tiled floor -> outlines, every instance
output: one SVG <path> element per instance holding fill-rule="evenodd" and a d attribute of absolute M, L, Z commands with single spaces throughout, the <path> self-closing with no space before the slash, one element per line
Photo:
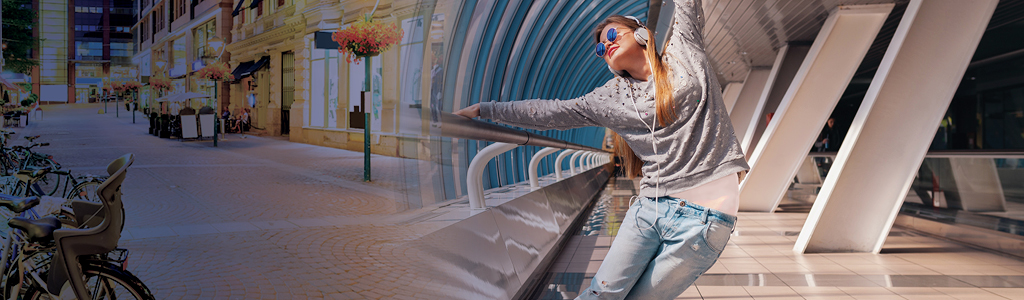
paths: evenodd
<path fill-rule="evenodd" d="M 678 299 L 966 299 L 1024 299 L 1024 260 L 991 253 L 896 228 L 893 229 L 880 254 L 844 253 L 814 254 L 796 254 L 791 250 L 807 214 L 798 208 L 805 205 L 790 199 L 783 203 L 788 213 L 741 213 L 736 231 L 718 262 Z M 571 237 L 545 277 L 549 285 L 535 299 L 571 299 L 588 286 L 617 232 L 617 226 L 628 207 L 629 198 L 636 192 L 631 181 L 613 178 L 579 235 Z"/>

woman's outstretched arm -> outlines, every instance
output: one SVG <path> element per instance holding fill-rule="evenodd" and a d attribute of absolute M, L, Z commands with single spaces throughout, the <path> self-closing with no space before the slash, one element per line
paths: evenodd
<path fill-rule="evenodd" d="M 605 126 L 595 112 L 602 103 L 595 103 L 601 95 L 608 95 L 614 93 L 615 88 L 613 78 L 605 86 L 599 87 L 582 97 L 566 100 L 527 100 L 504 102 L 483 102 L 466 107 L 453 113 L 470 118 L 479 117 L 500 123 L 520 127 L 541 130 L 557 129 L 561 130 L 591 126 Z"/>

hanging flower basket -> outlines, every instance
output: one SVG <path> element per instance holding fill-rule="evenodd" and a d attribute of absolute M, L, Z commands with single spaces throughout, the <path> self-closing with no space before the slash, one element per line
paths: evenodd
<path fill-rule="evenodd" d="M 234 80 L 234 77 L 226 63 L 221 62 L 219 63 L 214 63 L 203 68 L 199 70 L 195 73 L 199 78 L 217 81 L 223 81 L 228 82 Z"/>
<path fill-rule="evenodd" d="M 171 89 L 171 83 L 170 79 L 164 76 L 157 76 L 155 77 L 151 77 L 149 81 L 150 86 L 155 90 L 161 92 L 165 92 Z"/>
<path fill-rule="evenodd" d="M 336 32 L 332 34 L 332 40 L 339 43 L 339 52 L 345 57 L 347 62 L 351 63 L 353 59 L 357 60 L 362 57 L 366 57 L 378 55 L 382 52 L 387 51 L 390 47 L 399 43 L 404 35 L 404 31 L 395 23 L 384 24 L 367 16 L 365 19 L 357 22 L 346 29 Z"/>
<path fill-rule="evenodd" d="M 129 92 L 138 92 L 140 89 L 142 85 L 140 82 L 136 81 L 129 81 L 122 84 L 122 86 L 123 90 Z"/>
<path fill-rule="evenodd" d="M 111 90 L 117 93 L 120 93 L 124 91 L 125 89 L 123 83 L 119 82 L 112 82 L 111 81 L 109 90 Z"/>

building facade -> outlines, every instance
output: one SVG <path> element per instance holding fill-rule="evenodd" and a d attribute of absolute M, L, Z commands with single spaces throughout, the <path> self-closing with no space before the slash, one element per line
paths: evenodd
<path fill-rule="evenodd" d="M 254 127 L 271 135 L 287 134 L 291 141 L 362 151 L 364 146 L 362 112 L 370 112 L 371 152 L 391 156 L 418 157 L 422 143 L 429 130 L 429 109 L 431 85 L 431 69 L 439 69 L 443 39 L 444 3 L 413 1 L 364 1 L 243 0 L 236 2 L 232 43 L 228 46 L 237 82 L 232 85 L 231 112 L 236 115 L 246 108 L 250 109 Z M 371 74 L 374 89 L 367 104 L 362 104 L 361 92 L 365 89 L 366 60 L 348 62 L 339 52 L 329 35 L 359 20 L 372 11 L 375 19 L 387 23 L 397 23 L 405 32 L 401 43 L 373 58 Z"/>
<path fill-rule="evenodd" d="M 40 64 L 32 73 L 33 93 L 40 95 L 41 101 L 60 103 L 70 103 L 96 101 L 100 96 L 104 79 L 125 80 L 132 78 L 130 58 L 134 49 L 131 30 L 134 16 L 133 3 L 129 0 L 86 0 L 64 1 L 39 0 L 32 3 L 38 14 L 38 24 L 34 30 L 35 36 L 40 37 L 39 44 L 32 55 L 40 60 Z"/>
<path fill-rule="evenodd" d="M 200 1 L 180 0 L 143 0 L 139 2 L 140 17 L 133 30 L 139 33 L 138 52 L 132 59 L 143 82 L 147 82 L 149 78 L 160 76 L 169 78 L 172 83 L 172 89 L 164 93 L 158 93 L 147 88 L 141 92 L 142 105 L 157 108 L 156 99 L 163 96 L 187 92 L 194 92 L 213 96 L 216 100 L 196 100 L 191 103 L 197 108 L 201 106 L 223 107 L 229 98 L 227 84 L 197 78 L 195 72 L 216 62 L 227 62 L 231 55 L 227 52 L 215 53 L 209 42 L 215 39 L 231 41 L 231 0 L 204 0 Z"/>

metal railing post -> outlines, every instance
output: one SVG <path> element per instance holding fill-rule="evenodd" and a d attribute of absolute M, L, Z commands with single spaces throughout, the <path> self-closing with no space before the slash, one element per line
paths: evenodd
<path fill-rule="evenodd" d="M 576 151 L 578 152 L 572 154 L 569 161 L 570 167 L 570 173 L 571 175 L 575 175 L 579 173 L 576 168 L 574 162 L 576 163 L 580 162 L 578 160 L 579 156 L 587 152 L 585 151 Z"/>
<path fill-rule="evenodd" d="M 567 150 L 560 153 L 555 160 L 555 170 L 556 180 L 560 182 L 563 178 L 561 165 L 563 160 L 566 156 L 569 156 L 574 153 L 580 150 Z M 570 159 L 570 171 L 572 166 Z"/>
<path fill-rule="evenodd" d="M 469 166 L 467 172 L 467 189 L 471 210 L 481 210 L 487 208 L 483 196 L 483 171 L 489 161 L 496 156 L 520 146 L 515 144 L 501 143 L 494 143 L 484 148 L 476 154 Z"/>
<path fill-rule="evenodd" d="M 538 166 L 541 160 L 545 157 L 562 149 L 550 147 L 546 147 L 535 154 L 531 159 L 528 170 L 529 180 L 532 191 L 533 190 L 539 189 L 538 170 Z"/>

